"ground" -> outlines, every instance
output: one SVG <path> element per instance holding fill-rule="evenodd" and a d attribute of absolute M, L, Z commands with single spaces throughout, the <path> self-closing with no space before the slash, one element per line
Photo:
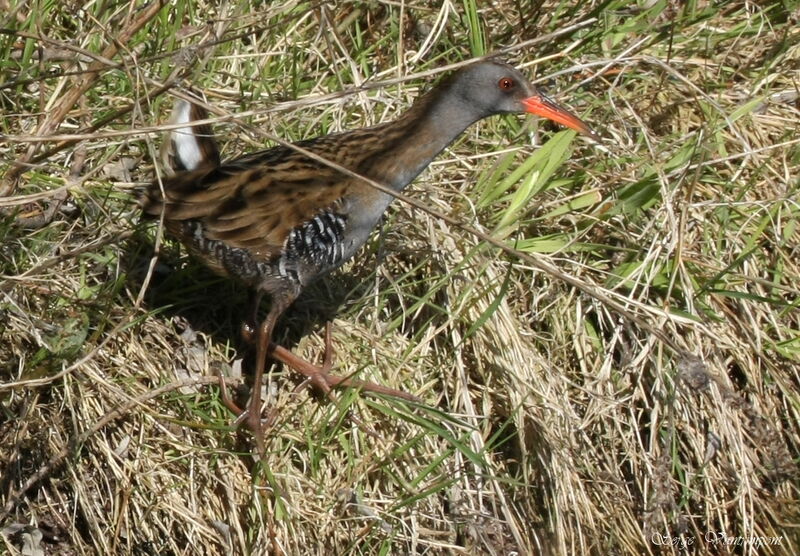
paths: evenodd
<path fill-rule="evenodd" d="M 790 554 L 798 552 L 798 442 L 800 438 L 799 187 L 800 12 L 792 2 L 461 2 L 203 2 L 53 3 L 4 0 L 0 28 L 0 174 L 0 528 L 3 551 L 30 554 Z M 405 192 L 429 211 L 398 201 L 355 261 L 308 290 L 279 324 L 278 341 L 306 359 L 320 361 L 326 321 L 332 321 L 336 372 L 403 389 L 422 398 L 420 405 L 352 390 L 337 391 L 335 402 L 316 394 L 285 368 L 272 367 L 263 396 L 269 424 L 265 458 L 254 458 L 252 439 L 220 402 L 217 372 L 246 385 L 254 357 L 238 333 L 249 299 L 241 285 L 213 275 L 154 224 L 140 219 L 136 196 L 163 168 L 157 154 L 174 100 L 190 86 L 206 94 L 225 158 L 273 144 L 391 120 L 451 68 L 487 54 L 499 54 L 593 126 L 602 137 L 600 144 L 531 117 L 496 117 L 471 128 Z"/>

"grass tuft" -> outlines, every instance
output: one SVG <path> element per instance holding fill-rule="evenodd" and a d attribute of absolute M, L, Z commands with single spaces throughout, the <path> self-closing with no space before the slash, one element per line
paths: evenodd
<path fill-rule="evenodd" d="M 650 554 L 689 553 L 792 554 L 797 552 L 800 379 L 799 242 L 798 11 L 788 3 L 646 2 L 436 3 L 293 2 L 61 3 L 7 1 L 0 19 L 0 316 L 0 544 L 8 553 L 24 553 L 151 554 Z M 342 390 L 334 404 L 273 368 L 263 394 L 271 421 L 263 460 L 254 462 L 251 438 L 234 430 L 216 385 L 219 371 L 237 383 L 254 365 L 237 332 L 248 303 L 242 287 L 214 276 L 153 225 L 140 221 L 134 197 L 157 172 L 160 133 L 176 96 L 190 86 L 202 90 L 219 113 L 215 129 L 227 157 L 270 145 L 270 137 L 296 140 L 390 120 L 405 109 L 448 66 L 494 51 L 525 69 L 539 86 L 591 123 L 605 138 L 600 146 L 541 122 L 512 116 L 482 121 L 434 162 L 406 192 L 448 220 L 398 201 L 356 261 L 308 290 L 281 321 L 277 340 L 313 362 L 322 359 L 325 320 L 334 320 L 335 371 L 416 393 L 425 403 L 414 404 Z"/>

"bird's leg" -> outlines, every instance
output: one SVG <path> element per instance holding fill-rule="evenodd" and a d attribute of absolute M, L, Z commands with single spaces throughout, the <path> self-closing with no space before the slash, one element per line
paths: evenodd
<path fill-rule="evenodd" d="M 292 367 L 308 378 L 304 382 L 297 387 L 297 392 L 310 382 L 327 395 L 328 398 L 335 403 L 336 400 L 331 391 L 331 387 L 329 383 L 329 372 L 332 367 L 332 334 L 331 330 L 332 324 L 327 320 L 325 334 L 325 346 L 323 364 L 321 368 L 317 368 L 310 364 L 306 367 L 299 369 Z M 312 368 L 318 369 L 313 375 Z M 288 362 L 287 365 L 292 366 Z"/>
<path fill-rule="evenodd" d="M 323 365 L 320 369 L 315 367 L 316 371 L 313 376 L 309 376 L 309 380 L 327 396 L 332 402 L 336 401 L 331 391 L 330 377 L 329 372 L 332 367 L 332 341 L 331 322 L 327 320 L 325 334 L 325 345 Z"/>
<path fill-rule="evenodd" d="M 261 420 L 261 389 L 263 382 L 263 376 L 265 369 L 267 354 L 274 325 L 280 313 L 275 311 L 274 306 L 259 327 L 256 342 L 256 369 L 249 403 L 243 421 L 252 432 L 255 438 L 259 456 L 265 454 L 263 430 Z"/>
<path fill-rule="evenodd" d="M 254 436 L 258 453 L 261 457 L 265 453 L 264 436 L 261 418 L 261 391 L 268 352 L 272 349 L 271 338 L 276 321 L 292 300 L 273 300 L 273 305 L 266 317 L 258 327 L 255 340 L 256 344 L 256 366 L 250 399 L 246 409 L 242 410 L 230 399 L 222 377 L 220 377 L 221 394 L 223 403 L 238 416 L 234 424 L 244 423 L 252 432 Z M 260 295 L 256 298 L 260 300 Z"/>
<path fill-rule="evenodd" d="M 258 289 L 255 293 L 251 294 L 248 304 L 250 312 L 249 317 L 242 322 L 240 332 L 246 343 L 251 344 L 255 343 L 257 334 L 257 322 L 258 312 L 264 292 Z M 221 400 L 225 406 L 239 418 L 243 415 L 244 411 L 234 402 L 229 394 L 223 375 L 218 371 Z"/>
<path fill-rule="evenodd" d="M 332 326 L 329 320 L 326 324 L 324 358 L 322 367 L 318 367 L 300 358 L 287 349 L 277 345 L 271 345 L 270 354 L 272 358 L 281 362 L 307 377 L 307 381 L 313 384 L 332 401 L 336 401 L 331 391 L 334 387 L 343 386 L 359 388 L 365 391 L 387 395 L 410 401 L 421 403 L 419 398 L 403 391 L 390 388 L 374 383 L 346 377 L 341 377 L 329 374 L 332 364 Z"/>
<path fill-rule="evenodd" d="M 341 377 L 328 374 L 331 364 L 330 327 L 326 331 L 326 346 L 325 361 L 322 368 L 316 366 L 304 360 L 285 348 L 273 344 L 270 349 L 270 356 L 274 359 L 283 363 L 306 377 L 326 394 L 333 388 L 340 386 L 347 386 L 361 389 L 367 392 L 382 394 L 410 401 L 422 403 L 418 397 L 400 390 L 390 388 L 374 383 L 346 377 Z"/>
<path fill-rule="evenodd" d="M 262 349 L 261 340 L 266 324 L 273 328 L 276 320 L 289 303 L 274 305 L 259 329 L 257 339 L 257 363 L 256 376 L 248 409 L 243 411 L 231 401 L 221 377 L 222 402 L 238 416 L 237 421 L 244 420 L 256 436 L 258 442 L 264 442 L 260 418 L 260 390 L 267 355 L 284 364 L 303 375 L 325 394 L 331 397 L 331 389 L 340 386 L 347 386 L 378 394 L 382 394 L 414 402 L 421 403 L 419 398 L 404 391 L 390 388 L 374 383 L 346 377 L 341 377 L 329 374 L 332 364 L 332 345 L 331 322 L 326 325 L 324 361 L 322 367 L 318 367 L 299 357 L 285 348 L 269 342 L 272 332 L 271 327 L 266 336 L 268 344 L 267 349 Z M 245 340 L 252 342 L 254 336 L 245 334 Z M 273 297 L 273 305 L 278 300 Z"/>
<path fill-rule="evenodd" d="M 221 400 L 226 407 L 232 412 L 238 416 L 242 415 L 243 411 L 231 398 L 226 385 L 225 378 L 221 370 L 217 369 L 217 375 L 219 379 L 219 384 L 221 396 Z"/>
<path fill-rule="evenodd" d="M 322 371 L 323 374 L 327 375 L 332 367 L 332 356 L 333 352 L 332 343 L 332 324 L 330 320 L 326 321 L 325 338 L 325 347 Z"/>
<path fill-rule="evenodd" d="M 255 342 L 257 331 L 256 333 L 258 311 L 264 292 L 258 289 L 253 295 L 251 295 L 249 303 L 251 312 L 248 319 L 244 321 L 241 326 L 241 334 L 245 341 L 251 344 Z"/>

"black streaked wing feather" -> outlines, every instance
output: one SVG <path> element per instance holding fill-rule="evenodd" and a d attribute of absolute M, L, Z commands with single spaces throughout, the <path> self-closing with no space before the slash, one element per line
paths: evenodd
<path fill-rule="evenodd" d="M 261 257 L 270 258 L 279 255 L 290 231 L 318 213 L 335 208 L 346 190 L 346 184 L 338 172 L 316 167 L 293 165 L 291 171 L 260 167 L 245 168 L 239 162 L 208 170 L 181 173 L 162 182 L 167 200 L 162 199 L 161 189 L 155 183 L 148 189 L 144 203 L 144 213 L 157 217 L 163 209 L 166 224 L 169 230 L 181 236 L 182 222 L 195 221 L 202 225 L 202 234 L 206 239 L 223 241 L 231 247 L 244 248 Z"/>
<path fill-rule="evenodd" d="M 336 213 L 341 200 L 352 186 L 373 193 L 369 186 L 343 175 L 337 171 L 288 147 L 279 146 L 246 155 L 217 167 L 179 173 L 163 181 L 164 200 L 158 183 L 151 184 L 143 201 L 144 213 L 156 217 L 163 211 L 167 228 L 173 233 L 184 238 L 186 229 L 197 230 L 181 224 L 190 221 L 200 223 L 203 236 L 207 239 L 221 241 L 231 247 L 246 249 L 258 257 L 271 258 L 279 255 L 290 232 L 325 211 Z M 325 136 L 297 143 L 301 147 L 309 150 L 339 165 L 356 170 L 377 144 L 392 143 L 386 133 L 386 123 L 374 127 Z"/>

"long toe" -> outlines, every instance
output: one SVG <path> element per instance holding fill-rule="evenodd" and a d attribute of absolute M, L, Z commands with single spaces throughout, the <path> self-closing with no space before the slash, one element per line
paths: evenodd
<path fill-rule="evenodd" d="M 220 370 L 218 370 L 217 374 L 219 381 L 221 400 L 226 407 L 237 416 L 237 421 L 240 421 L 243 411 L 232 399 L 228 391 L 225 378 Z"/>
<path fill-rule="evenodd" d="M 324 376 L 328 386 L 332 388 L 339 386 L 346 386 L 354 388 L 358 388 L 366 392 L 370 392 L 376 394 L 381 394 L 417 403 L 422 403 L 421 399 L 414 395 L 401 390 L 390 388 L 376 383 L 350 378 L 345 378 L 329 374 L 325 374 Z"/>
<path fill-rule="evenodd" d="M 302 359 L 283 347 L 272 344 L 270 348 L 272 357 L 307 377 L 316 386 L 323 392 L 327 393 L 332 389 L 339 386 L 349 386 L 378 394 L 382 394 L 414 402 L 421 403 L 421 399 L 411 394 L 370 382 L 349 378 L 345 378 L 329 374 L 325 368 L 318 367 Z"/>
<path fill-rule="evenodd" d="M 252 433 L 254 437 L 258 454 L 262 457 L 265 452 L 265 445 L 264 440 L 265 436 L 260 414 L 248 410 L 244 413 L 245 417 L 242 422 Z"/>

